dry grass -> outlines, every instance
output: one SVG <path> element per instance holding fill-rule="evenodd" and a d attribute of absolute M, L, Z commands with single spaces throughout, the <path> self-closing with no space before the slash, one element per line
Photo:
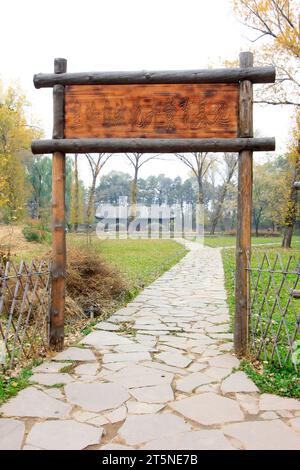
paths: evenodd
<path fill-rule="evenodd" d="M 90 315 L 92 312 L 94 316 L 102 315 L 113 302 L 120 299 L 128 291 L 128 286 L 116 269 L 107 263 L 100 254 L 92 249 L 86 250 L 75 248 L 70 248 L 68 252 L 67 279 L 67 293 L 70 299 L 67 303 L 75 302 L 86 314 Z"/>

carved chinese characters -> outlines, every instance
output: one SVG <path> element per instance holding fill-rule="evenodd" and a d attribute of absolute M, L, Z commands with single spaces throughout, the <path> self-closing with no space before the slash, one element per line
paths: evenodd
<path fill-rule="evenodd" d="M 65 94 L 65 138 L 196 138 L 211 138 L 215 137 L 232 138 L 237 137 L 238 84 L 150 84 L 148 85 L 101 85 L 67 86 Z"/>

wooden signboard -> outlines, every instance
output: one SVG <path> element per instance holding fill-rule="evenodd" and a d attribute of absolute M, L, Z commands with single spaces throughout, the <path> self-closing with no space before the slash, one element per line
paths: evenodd
<path fill-rule="evenodd" d="M 65 138 L 211 138 L 215 137 L 224 138 L 232 138 L 237 137 L 238 123 L 238 84 L 153 84 L 149 85 L 139 84 L 131 85 L 81 85 L 67 86 L 65 90 Z"/>

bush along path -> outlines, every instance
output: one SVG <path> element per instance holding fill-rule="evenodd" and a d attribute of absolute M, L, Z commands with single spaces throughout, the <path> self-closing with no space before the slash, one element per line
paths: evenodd
<path fill-rule="evenodd" d="M 163 450 L 174 449 L 300 449 L 300 401 L 268 394 L 260 394 L 254 383 L 239 369 L 239 362 L 232 352 L 232 335 L 228 333 L 229 319 L 220 249 L 204 248 L 195 243 L 188 242 L 189 252 L 181 261 L 138 295 L 135 300 L 111 316 L 106 322 L 102 322 L 75 347 L 70 347 L 34 369 L 30 379 L 33 384 L 0 407 L 0 449 L 159 449 Z"/>

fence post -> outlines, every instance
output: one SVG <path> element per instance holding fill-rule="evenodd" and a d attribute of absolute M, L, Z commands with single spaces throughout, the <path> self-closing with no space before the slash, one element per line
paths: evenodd
<path fill-rule="evenodd" d="M 62 350 L 64 342 L 64 324 L 65 302 L 66 268 L 66 245 L 65 222 L 65 154 L 61 152 L 54 152 L 52 162 L 52 234 L 53 238 L 52 245 L 52 265 L 51 274 L 52 278 L 51 293 L 49 342 L 51 348 L 57 351 Z M 64 138 L 64 85 L 55 85 L 53 88 L 53 138 L 60 139 Z M 54 73 L 62 73 L 66 72 L 67 66 L 67 60 L 60 58 L 54 60 Z"/>
<path fill-rule="evenodd" d="M 238 170 L 238 199 L 237 222 L 236 261 L 235 313 L 234 328 L 234 342 L 235 352 L 238 356 L 242 356 L 246 354 L 248 345 L 248 300 L 249 274 L 247 270 L 247 259 L 250 259 L 251 241 L 252 198 L 253 170 L 253 152 L 248 150 L 244 150 L 239 153 Z M 239 137 L 253 137 L 253 86 L 251 81 L 245 80 L 240 82 L 239 101 Z M 253 54 L 250 52 L 242 52 L 240 55 L 240 68 L 253 67 Z"/>

